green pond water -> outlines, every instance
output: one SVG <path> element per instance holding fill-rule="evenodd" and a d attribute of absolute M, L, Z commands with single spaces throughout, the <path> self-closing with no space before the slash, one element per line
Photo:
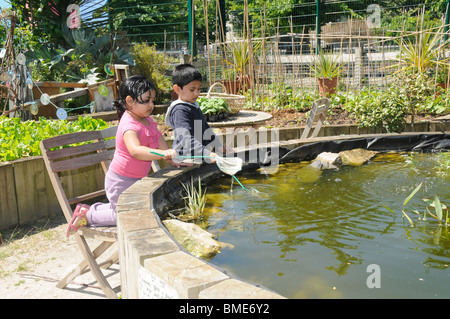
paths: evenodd
<path fill-rule="evenodd" d="M 428 215 L 426 221 L 421 219 L 426 206 L 421 198 L 433 198 L 435 193 L 445 205 L 450 206 L 450 174 L 443 175 L 438 173 L 437 154 L 414 154 L 380 153 L 368 163 L 361 166 L 345 166 L 337 170 L 316 171 L 308 168 L 309 162 L 282 164 L 275 174 L 268 175 L 257 172 L 245 172 L 237 176 L 245 187 L 252 187 L 262 193 L 250 192 L 241 188 L 235 181 L 232 186 L 230 177 L 221 178 L 207 188 L 207 204 L 201 226 L 217 236 L 217 240 L 235 245 L 233 249 L 227 248 L 213 258 L 210 262 L 251 283 L 260 284 L 289 298 L 450 298 L 450 227 L 439 226 L 439 222 Z M 408 221 L 402 217 L 401 211 L 404 200 L 422 180 L 424 185 L 407 205 L 422 212 L 422 216 L 408 213 L 415 225 L 411 227 Z M 382 203 L 396 212 L 395 217 Z"/>

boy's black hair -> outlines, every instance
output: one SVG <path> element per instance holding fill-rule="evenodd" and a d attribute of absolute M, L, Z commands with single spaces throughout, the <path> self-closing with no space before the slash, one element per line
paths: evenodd
<path fill-rule="evenodd" d="M 119 91 L 119 98 L 113 101 L 113 104 L 117 111 L 119 121 L 126 109 L 126 97 L 129 96 L 134 100 L 138 101 L 139 103 L 143 103 L 142 96 L 146 91 L 157 90 L 154 84 L 148 80 L 148 78 L 142 75 L 133 75 L 126 79 L 121 85 Z"/>
<path fill-rule="evenodd" d="M 174 70 L 172 74 L 172 83 L 177 85 L 181 88 L 193 81 L 202 81 L 202 76 L 200 72 L 197 68 L 190 64 L 182 64 L 177 66 Z"/>

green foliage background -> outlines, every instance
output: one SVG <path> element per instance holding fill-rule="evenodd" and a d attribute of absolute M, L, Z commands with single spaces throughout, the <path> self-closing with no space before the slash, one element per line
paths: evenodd
<path fill-rule="evenodd" d="M 0 162 L 11 161 L 24 157 L 41 155 L 40 146 L 40 141 L 54 136 L 83 131 L 89 131 L 100 130 L 108 127 L 108 125 L 103 119 L 94 119 L 89 116 L 79 117 L 77 121 L 70 122 L 63 120 L 51 120 L 41 117 L 38 122 L 32 120 L 23 122 L 18 118 L 14 118 L 0 117 Z"/>

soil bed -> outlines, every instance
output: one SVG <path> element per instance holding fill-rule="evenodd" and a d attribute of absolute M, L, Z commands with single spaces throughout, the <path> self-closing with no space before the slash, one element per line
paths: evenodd
<path fill-rule="evenodd" d="M 306 125 L 306 121 L 309 115 L 309 112 L 300 112 L 293 109 L 283 109 L 281 110 L 275 110 L 271 112 L 272 118 L 264 123 L 264 127 L 271 128 L 283 128 L 303 126 Z M 331 115 L 330 113 L 324 125 L 356 125 L 356 120 L 349 113 L 341 108 L 334 108 Z M 158 129 L 163 133 L 164 137 L 172 137 L 172 130 L 168 128 L 161 117 L 153 116 L 154 120 L 158 123 Z M 415 116 L 415 123 L 427 120 L 427 121 L 432 120 L 443 115 L 432 116 L 430 115 L 421 115 L 419 114 Z M 407 122 L 410 123 L 410 117 L 407 117 Z"/>

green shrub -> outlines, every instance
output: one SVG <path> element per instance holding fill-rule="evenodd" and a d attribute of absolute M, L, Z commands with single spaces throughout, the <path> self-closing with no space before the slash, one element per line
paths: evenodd
<path fill-rule="evenodd" d="M 24 157 L 41 155 L 40 146 L 40 141 L 54 136 L 83 131 L 90 131 L 103 129 L 109 126 L 103 119 L 94 119 L 88 116 L 83 117 L 79 116 L 77 121 L 69 122 L 65 120 L 51 120 L 41 117 L 38 122 L 30 120 L 30 121 L 21 122 L 19 118 L 14 118 L 0 117 L 0 162 L 15 160 Z"/>
<path fill-rule="evenodd" d="M 357 123 L 360 127 L 373 127 L 382 126 L 389 132 L 400 131 L 406 122 L 406 118 L 409 114 L 413 123 L 416 114 L 424 114 L 431 115 L 442 114 L 450 112 L 450 97 L 445 93 L 437 95 L 434 83 L 430 78 L 423 74 L 418 73 L 414 74 L 409 74 L 403 73 L 397 75 L 387 90 L 373 90 L 366 89 L 353 93 L 340 93 L 338 97 L 345 110 L 354 116 Z"/>
<path fill-rule="evenodd" d="M 303 112 L 309 110 L 315 100 L 319 99 L 319 93 L 314 91 L 293 90 L 292 86 L 285 85 L 284 83 L 270 85 L 268 90 L 262 94 L 256 94 L 255 99 L 253 102 L 253 110 L 270 111 L 274 109 L 292 109 Z M 248 90 L 246 93 L 247 102 L 245 106 L 247 108 L 252 108 L 251 99 L 252 90 Z"/>
<path fill-rule="evenodd" d="M 400 102 L 391 90 L 383 91 L 378 91 L 363 89 L 356 94 L 352 93 L 340 95 L 343 106 L 346 111 L 352 114 L 355 119 L 358 126 L 363 127 L 368 127 L 373 128 L 381 126 L 385 128 L 388 132 L 399 131 L 405 125 L 407 110 L 404 104 Z"/>
<path fill-rule="evenodd" d="M 155 46 L 151 46 L 146 43 L 142 43 L 138 44 L 135 44 L 132 51 L 137 70 L 140 74 L 146 76 L 151 82 L 157 86 L 155 103 L 159 104 L 168 99 L 172 90 L 172 86 L 170 78 L 165 75 L 166 70 L 170 69 L 170 63 L 176 62 L 176 60 L 166 56 L 162 53 L 157 51 Z"/>

